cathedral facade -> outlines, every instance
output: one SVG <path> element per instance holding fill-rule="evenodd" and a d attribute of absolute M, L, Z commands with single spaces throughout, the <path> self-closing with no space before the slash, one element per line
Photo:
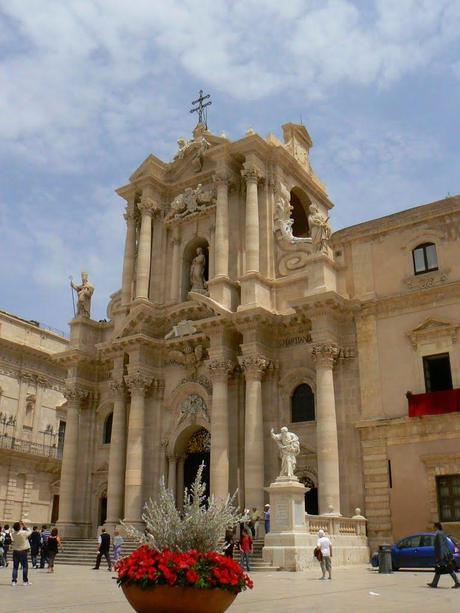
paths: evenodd
<path fill-rule="evenodd" d="M 234 143 L 198 124 L 191 140 L 181 139 L 174 160 L 167 164 L 151 154 L 117 192 L 125 204 L 126 233 L 121 290 L 112 295 L 105 322 L 94 322 L 88 315 L 92 288 L 82 283 L 85 304 L 71 324 L 70 346 L 53 358 L 66 373 L 66 431 L 61 473 L 59 525 L 65 536 L 89 536 L 103 523 L 112 529 L 120 519 L 140 526 L 144 500 L 156 496 L 162 476 L 180 503 L 202 461 L 210 493 L 220 497 L 236 491 L 240 507 L 264 508 L 267 487 L 279 473 L 278 449 L 271 439 L 270 432 L 285 424 L 301 438 L 296 474 L 307 487 L 305 509 L 311 516 L 352 517 L 358 507 L 368 520 L 368 536 L 376 543 L 400 536 L 416 522 L 422 530 L 435 518 L 460 522 L 460 445 L 460 352 L 457 338 L 460 298 L 460 198 L 451 198 L 332 233 L 329 218 L 333 205 L 308 159 L 312 142 L 304 125 L 284 124 L 282 142 L 271 134 L 265 139 L 251 131 Z"/>

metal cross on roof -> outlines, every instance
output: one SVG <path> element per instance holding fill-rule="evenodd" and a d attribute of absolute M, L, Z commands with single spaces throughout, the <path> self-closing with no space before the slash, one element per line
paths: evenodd
<path fill-rule="evenodd" d="M 203 124 L 207 127 L 207 111 L 206 107 L 210 106 L 213 103 L 210 100 L 203 104 L 205 100 L 210 98 L 210 94 L 203 96 L 203 90 L 199 90 L 199 98 L 193 101 L 191 105 L 199 105 L 196 107 L 191 109 L 190 113 L 198 112 L 198 122 Z"/>

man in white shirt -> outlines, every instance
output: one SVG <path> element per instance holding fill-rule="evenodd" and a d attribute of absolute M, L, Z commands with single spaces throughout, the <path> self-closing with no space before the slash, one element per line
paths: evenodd
<path fill-rule="evenodd" d="M 26 527 L 25 520 L 17 522 L 13 525 L 12 539 L 13 561 L 12 586 L 16 586 L 19 567 L 21 564 L 23 577 L 23 584 L 26 586 L 30 585 L 28 579 L 28 553 L 30 548 L 29 537 L 32 531 Z"/>
<path fill-rule="evenodd" d="M 328 579 L 331 580 L 331 569 L 332 545 L 330 539 L 326 536 L 324 531 L 321 528 L 318 532 L 318 537 L 317 546 L 321 552 L 321 559 L 320 561 L 322 573 L 321 581 L 326 579 L 326 570 L 328 573 Z"/>

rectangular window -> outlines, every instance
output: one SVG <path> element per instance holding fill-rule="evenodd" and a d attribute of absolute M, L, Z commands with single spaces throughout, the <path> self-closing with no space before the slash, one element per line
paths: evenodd
<path fill-rule="evenodd" d="M 59 421 L 58 440 L 58 449 L 61 453 L 62 452 L 64 444 L 65 432 L 66 426 L 66 422 L 61 420 Z"/>
<path fill-rule="evenodd" d="M 440 521 L 455 522 L 460 522 L 460 474 L 456 475 L 449 475 L 436 477 L 439 513 Z"/>
<path fill-rule="evenodd" d="M 442 391 L 452 389 L 452 380 L 449 353 L 443 353 L 445 354 L 440 354 L 423 357 L 423 361 L 425 381 L 426 391 L 431 392 Z"/>
<path fill-rule="evenodd" d="M 415 273 L 425 272 L 426 269 L 424 253 L 423 249 L 417 249 L 413 251 Z"/>

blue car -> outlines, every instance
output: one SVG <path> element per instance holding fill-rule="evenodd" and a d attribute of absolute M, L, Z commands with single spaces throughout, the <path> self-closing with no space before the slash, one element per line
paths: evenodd
<path fill-rule="evenodd" d="M 418 533 L 404 538 L 392 546 L 391 551 L 393 571 L 395 571 L 401 568 L 435 568 L 434 541 L 435 533 Z M 460 546 L 452 536 L 447 536 L 449 544 L 456 566 L 457 571 L 460 570 Z M 372 567 L 379 567 L 378 557 L 378 553 L 373 553 L 371 560 Z"/>

